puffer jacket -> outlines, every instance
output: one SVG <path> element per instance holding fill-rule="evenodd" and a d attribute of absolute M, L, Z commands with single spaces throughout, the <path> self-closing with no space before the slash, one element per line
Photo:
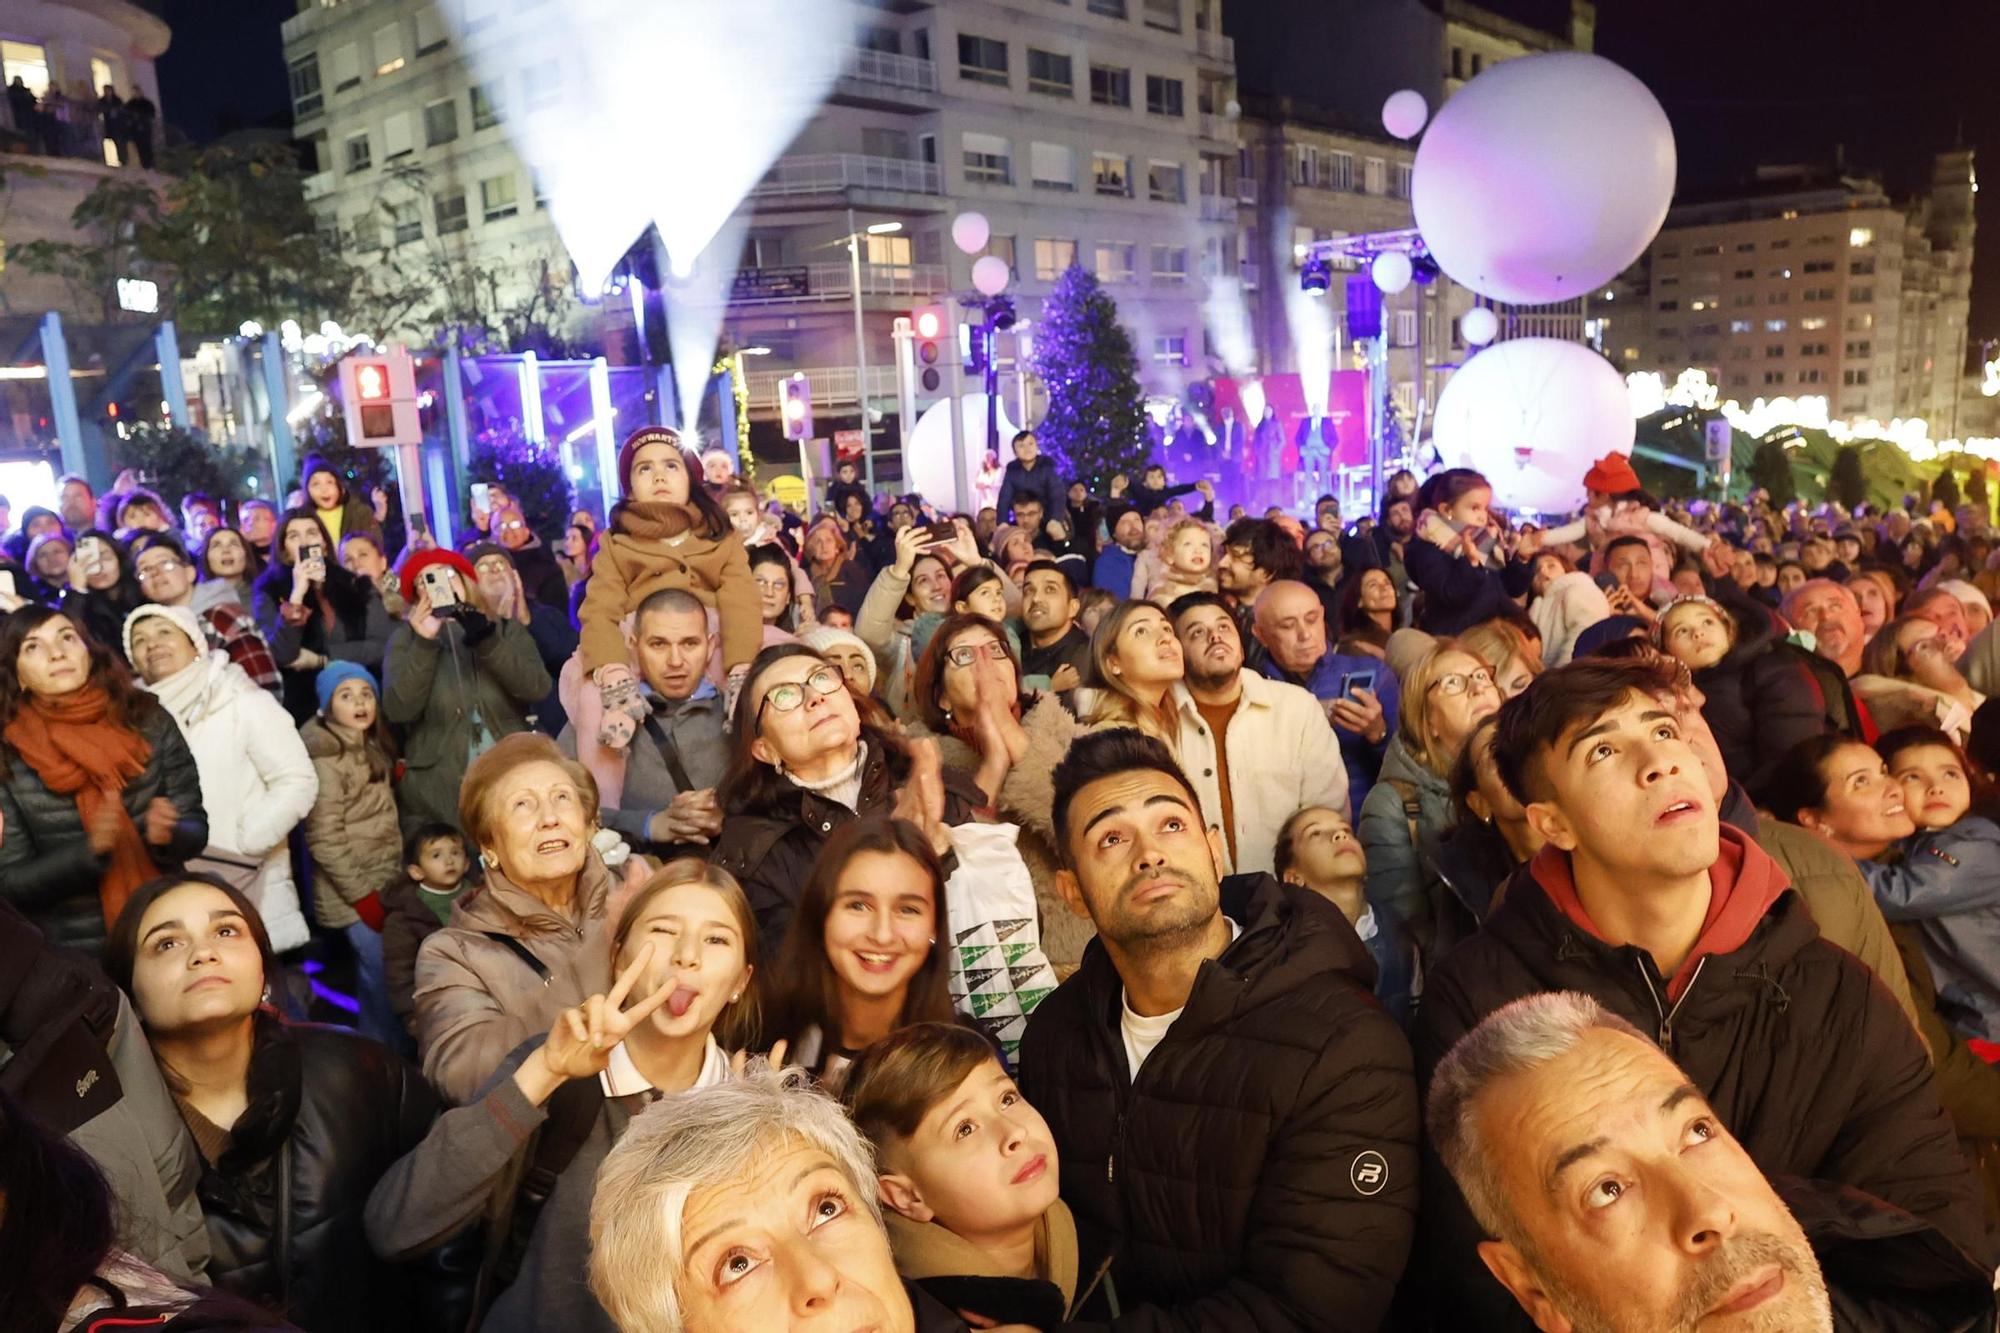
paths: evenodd
<path fill-rule="evenodd" d="M 1437 906 L 1442 883 L 1430 852 L 1452 823 L 1449 782 L 1431 772 L 1409 752 L 1399 734 L 1390 741 L 1377 779 L 1361 807 L 1356 829 L 1367 855 L 1366 891 L 1370 900 L 1389 908 L 1405 923 L 1428 955 L 1437 933 Z M 1415 799 L 1416 843 L 1412 841 L 1410 816 L 1405 799 Z"/>
<path fill-rule="evenodd" d="M 1916 924 L 1937 986 L 1937 1007 L 1941 1016 L 1963 1035 L 2000 1043 L 2000 826 L 1982 816 L 1970 815 L 1941 830 L 1923 832 L 1905 842 L 1900 860 L 1890 865 L 1863 860 L 1860 867 L 1888 920 Z"/>
<path fill-rule="evenodd" d="M 393 622 L 373 584 L 348 572 L 329 558 L 324 594 L 332 616 L 324 616 L 312 602 L 304 604 L 310 613 L 295 621 L 290 601 L 292 568 L 273 560 L 253 583 L 250 610 L 281 671 L 283 699 L 296 724 L 303 724 L 317 709 L 317 668 L 295 669 L 292 665 L 303 648 L 332 659 L 352 661 L 376 670 L 381 669 Z"/>
<path fill-rule="evenodd" d="M 477 742 L 486 744 L 527 729 L 526 713 L 550 692 L 551 681 L 528 629 L 513 619 L 493 620 L 475 613 L 445 623 L 433 639 L 420 635 L 406 622 L 395 627 L 384 663 L 382 713 L 392 723 L 407 728 L 400 804 L 404 831 L 435 821 L 458 827 L 458 794 Z"/>
<path fill-rule="evenodd" d="M 1566 857 L 1547 849 L 1516 876 L 1479 933 L 1463 942 L 1430 973 L 1413 1038 L 1424 1084 L 1453 1043 L 1500 1006 L 1531 993 L 1581 991 L 1659 1041 L 1767 1176 L 1793 1175 L 1862 1189 L 1929 1222 L 1991 1271 L 1993 1254 L 1975 1187 L 1933 1086 L 1928 1054 L 1908 1018 L 1857 959 L 1822 938 L 1802 898 L 1783 883 L 1782 872 L 1740 832 L 1725 825 L 1721 837 L 1776 896 L 1739 947 L 1704 955 L 1675 1002 L 1650 955 L 1635 947 L 1609 945 L 1573 921 L 1553 902 L 1538 876 L 1568 873 Z M 1429 1273 L 1424 1281 L 1436 1328 L 1526 1329 L 1525 1316 L 1477 1258 L 1478 1227 L 1441 1163 L 1427 1153 L 1424 1187 Z"/>
<path fill-rule="evenodd" d="M 1918 1002 L 1918 1027 L 1932 1056 L 1938 1094 L 1959 1135 L 1961 1148 L 1981 1181 L 1989 1220 L 2000 1226 L 2000 1067 L 1981 1058 L 1938 1014 L 1932 999 L 1936 992 L 1919 932 L 1909 923 L 1889 928 Z"/>
<path fill-rule="evenodd" d="M 1693 680 L 1706 697 L 1701 711 L 1715 736 L 1728 772 L 1745 786 L 1754 800 L 1769 800 L 1768 784 L 1791 750 L 1801 741 L 1824 731 L 1823 708 L 1813 681 L 1790 655 L 1773 651 L 1773 646 L 1782 636 L 1767 613 L 1744 613 L 1724 606 L 1721 613 L 1731 616 L 1737 624 L 1735 643 L 1720 661 L 1694 673 Z"/>
<path fill-rule="evenodd" d="M 231 1129 L 229 1147 L 203 1173 L 199 1188 L 213 1252 L 209 1278 L 226 1290 L 281 1310 L 311 1333 L 378 1333 L 399 1328 L 461 1328 L 469 1312 L 470 1281 L 449 1276 L 450 1251 L 419 1266 L 394 1266 L 375 1260 L 365 1239 L 363 1219 L 369 1192 L 388 1168 L 423 1140 L 437 1112 L 436 1098 L 419 1077 L 381 1045 L 343 1029 L 286 1022 L 260 1012 L 248 1078 L 249 1106 Z"/>
<path fill-rule="evenodd" d="M 1407 1258 L 1416 1210 L 1418 1110 L 1407 1042 L 1370 995 L 1375 966 L 1339 908 L 1324 898 L 1263 874 L 1224 879 L 1221 909 L 1242 931 L 1219 958 L 1202 963 L 1183 1011 L 1133 1078 L 1119 1027 L 1123 983 L 1101 943 L 1091 944 L 1079 971 L 1036 1009 L 1020 1053 L 1021 1090 L 1050 1123 L 1061 1156 L 1063 1196 L 1078 1221 L 1083 1274 L 1111 1260 L 1108 1282 L 1124 1311 L 1118 1330 L 1206 1329 L 1266 1333 L 1308 1329 L 1370 1331 L 1380 1328 Z"/>
<path fill-rule="evenodd" d="M 244 891 L 257 904 L 273 948 L 281 953 L 306 945 L 308 933 L 292 871 L 289 834 L 312 808 L 319 788 L 313 765 L 288 713 L 272 694 L 255 684 L 222 650 L 212 650 L 179 673 L 147 688 L 172 712 L 197 763 L 209 832 L 209 845 L 191 866 L 217 874 Z"/>
<path fill-rule="evenodd" d="M 53 945 L 78 948 L 96 957 L 108 932 L 98 888 L 110 859 L 91 850 L 74 798 L 51 792 L 16 750 L 0 741 L 0 778 L 0 893 L 36 924 Z M 180 814 L 167 845 L 147 847 L 154 864 L 163 871 L 178 869 L 210 842 L 196 760 L 170 713 L 153 705 L 137 724 L 152 751 L 143 770 L 122 792 L 122 802 L 137 823 L 154 797 L 166 797 Z"/>
<path fill-rule="evenodd" d="M 371 779 L 369 762 L 358 735 L 341 736 L 329 721 L 317 716 L 306 723 L 299 734 L 317 777 L 319 793 L 306 819 L 306 838 L 314 863 L 314 917 L 322 927 L 341 930 L 361 920 L 351 906 L 388 885 L 402 871 L 402 838 L 397 805 L 389 775 Z"/>
<path fill-rule="evenodd" d="M 1837 1329 L 1884 1333 L 1989 1333 L 1995 1326 L 1995 1296 L 1991 1274 L 1925 1221 L 1857 1190 L 1814 1181 L 1780 1178 L 1772 1182 L 1783 1202 L 1799 1223 L 1826 1279 Z"/>
<path fill-rule="evenodd" d="M 1417 627 L 1436 636 L 1455 635 L 1478 624 L 1518 609 L 1511 599 L 1527 592 L 1532 584 L 1532 562 L 1512 558 L 1499 568 L 1473 563 L 1420 535 L 1412 537 L 1405 546 L 1404 559 L 1410 579 L 1424 595 Z"/>
<path fill-rule="evenodd" d="M 426 938 L 418 950 L 413 993 L 422 1069 L 433 1086 L 453 1105 L 468 1102 L 514 1048 L 531 1036 L 547 1033 L 559 1013 L 607 990 L 612 980 L 606 911 L 613 879 L 594 849 L 587 852 L 569 911 L 558 911 L 512 883 L 501 869 L 489 869 L 484 886 L 459 895 L 449 925 Z M 532 966 L 516 948 L 536 958 Z"/>

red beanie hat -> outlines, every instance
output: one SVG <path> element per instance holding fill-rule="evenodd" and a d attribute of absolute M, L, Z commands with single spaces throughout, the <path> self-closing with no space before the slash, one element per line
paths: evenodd
<path fill-rule="evenodd" d="M 476 584 L 477 575 L 471 563 L 464 557 L 456 552 L 440 548 L 433 548 L 414 553 L 404 560 L 400 573 L 400 586 L 404 601 L 412 604 L 417 600 L 416 581 L 422 570 L 431 566 L 443 564 L 460 573 L 468 588 Z"/>
<path fill-rule="evenodd" d="M 1629 454 L 1613 451 L 1594 463 L 1582 480 L 1588 490 L 1615 495 L 1642 489 L 1642 485 L 1629 460 Z"/>
<path fill-rule="evenodd" d="M 679 451 L 683 448 L 681 438 L 676 431 L 666 427 L 649 425 L 634 430 L 621 445 L 617 463 L 620 496 L 629 496 L 631 491 L 631 471 L 636 451 L 645 445 L 655 443 L 667 443 Z M 690 480 L 698 483 L 700 479 L 698 475 Z"/>

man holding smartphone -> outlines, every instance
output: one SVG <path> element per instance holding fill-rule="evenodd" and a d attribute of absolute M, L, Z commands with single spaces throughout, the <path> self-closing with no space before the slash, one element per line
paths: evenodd
<path fill-rule="evenodd" d="M 1330 649 L 1323 604 L 1311 587 L 1293 580 L 1278 580 L 1264 589 L 1255 602 L 1252 635 L 1265 649 L 1260 666 L 1266 676 L 1303 687 L 1322 703 L 1338 738 L 1348 777 L 1349 792 L 1356 811 L 1375 780 L 1397 721 L 1399 697 L 1396 678 L 1385 662 L 1370 656 L 1338 654 Z"/>

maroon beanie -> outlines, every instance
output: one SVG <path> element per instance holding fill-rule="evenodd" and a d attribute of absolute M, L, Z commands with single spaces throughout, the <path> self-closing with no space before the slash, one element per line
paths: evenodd
<path fill-rule="evenodd" d="M 672 428 L 650 425 L 636 429 L 625 440 L 620 449 L 617 464 L 620 496 L 630 496 L 631 490 L 631 471 L 636 453 L 643 446 L 654 443 L 667 443 L 678 451 L 683 449 L 681 438 Z"/>

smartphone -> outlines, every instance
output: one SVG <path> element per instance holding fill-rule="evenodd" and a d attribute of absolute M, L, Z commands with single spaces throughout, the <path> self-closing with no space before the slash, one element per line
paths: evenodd
<path fill-rule="evenodd" d="M 0 597 L 12 599 L 17 597 L 16 587 L 14 577 L 11 571 L 0 570 Z"/>
<path fill-rule="evenodd" d="M 101 540 L 96 538 L 88 538 L 79 543 L 76 550 L 76 558 L 80 560 L 85 574 L 93 576 L 102 572 L 108 555 Z"/>
<path fill-rule="evenodd" d="M 956 539 L 958 530 L 954 523 L 947 521 L 924 524 L 929 541 L 936 544 L 950 543 Z"/>
<path fill-rule="evenodd" d="M 1374 669 L 1363 669 L 1343 673 L 1339 680 L 1338 698 L 1343 700 L 1351 698 L 1356 690 L 1374 690 L 1377 674 Z"/>
<path fill-rule="evenodd" d="M 300 559 L 302 563 L 324 562 L 324 547 L 318 543 L 309 543 L 302 546 Z"/>
<path fill-rule="evenodd" d="M 1612 593 L 1622 584 L 1618 575 L 1607 570 L 1597 573 L 1593 579 L 1597 586 L 1608 595 Z"/>
<path fill-rule="evenodd" d="M 420 572 L 419 581 L 433 614 L 443 614 L 448 609 L 457 608 L 458 598 L 452 580 L 450 569 L 442 565 L 429 565 Z"/>
<path fill-rule="evenodd" d="M 490 512 L 490 483 L 474 483 L 470 486 L 471 502 L 474 508 L 483 512 Z"/>

